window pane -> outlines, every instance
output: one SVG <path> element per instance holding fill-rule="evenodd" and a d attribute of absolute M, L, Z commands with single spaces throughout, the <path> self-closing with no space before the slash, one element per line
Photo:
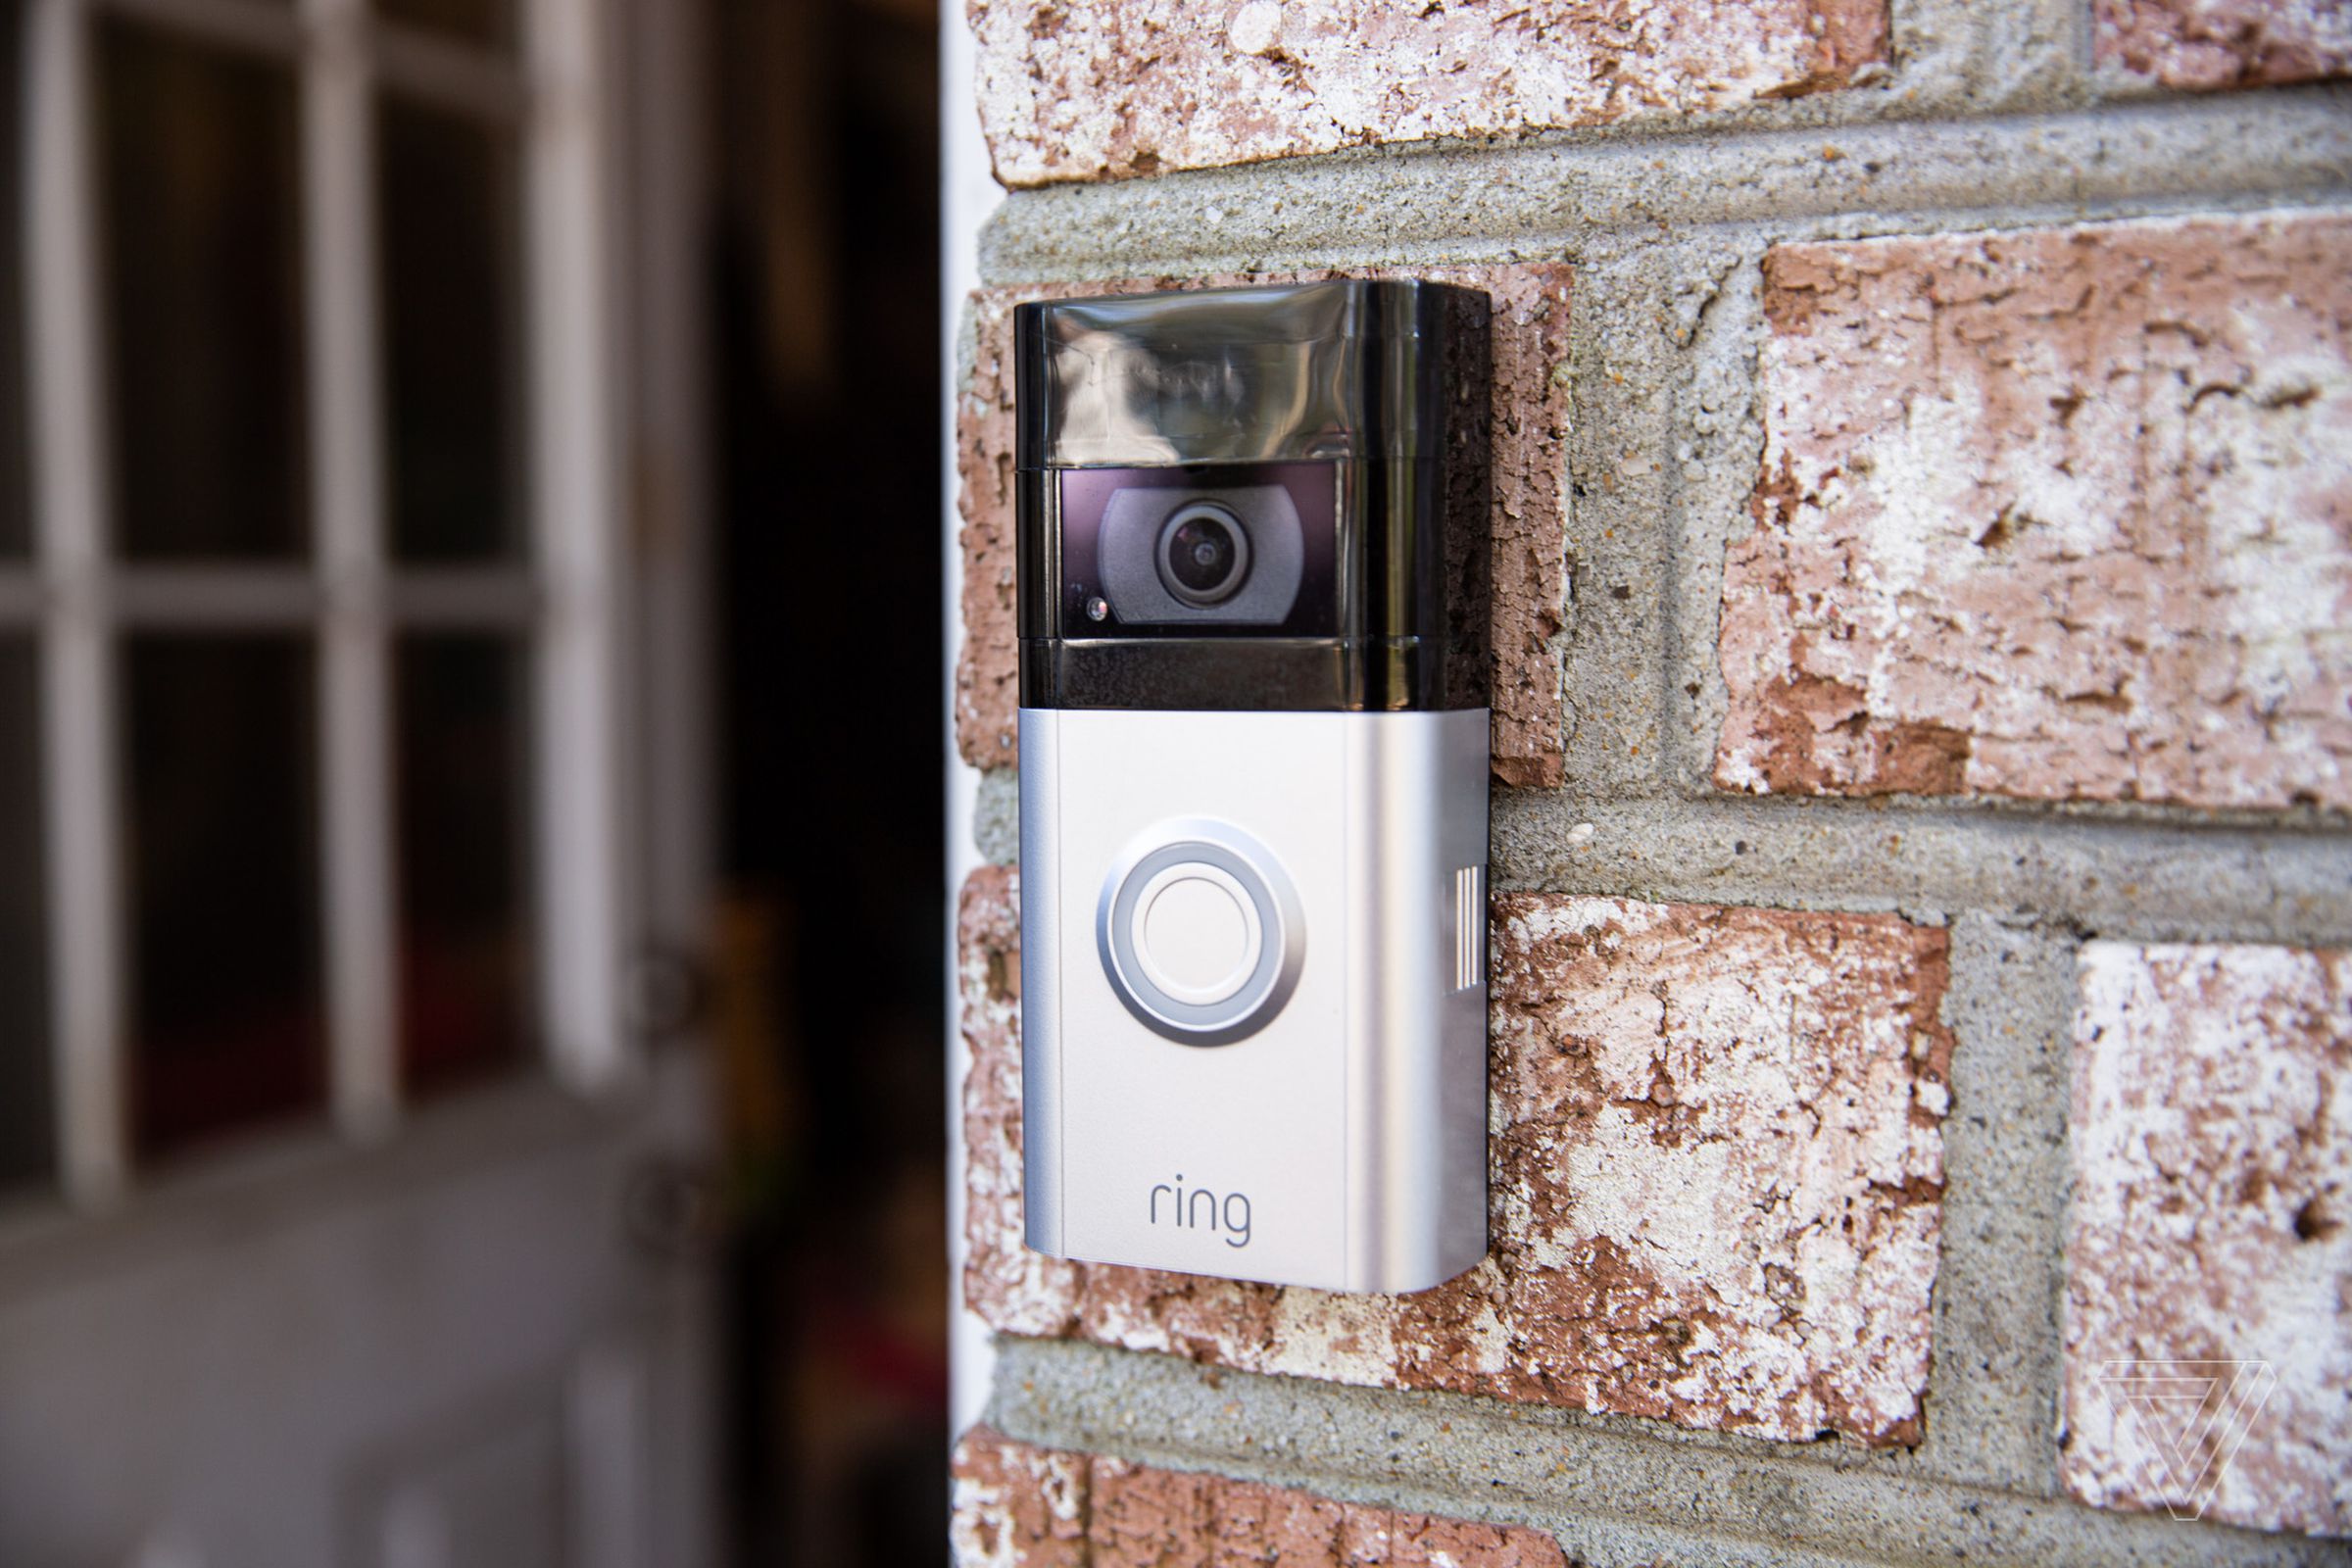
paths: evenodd
<path fill-rule="evenodd" d="M 471 42 L 505 49 L 512 46 L 514 31 L 513 8 L 509 0 L 377 0 L 377 12 L 386 20 L 430 30 Z"/>
<path fill-rule="evenodd" d="M 21 88 L 22 7 L 0 5 L 0 561 L 23 557 L 30 549 L 24 368 Z"/>
<path fill-rule="evenodd" d="M 318 1107 L 324 1081 L 318 870 L 313 660 L 308 642 L 288 635 L 204 637 L 146 635 L 128 641 L 128 743 L 125 757 L 132 943 L 132 1126 L 142 1155 L 168 1152 L 212 1134 Z"/>
<path fill-rule="evenodd" d="M 379 193 L 389 395 L 389 512 L 393 555 L 406 562 L 447 562 L 512 555 L 521 539 L 517 204 L 512 135 L 499 127 L 387 96 L 379 117 Z"/>
<path fill-rule="evenodd" d="M 528 816 L 529 753 L 521 649 L 508 638 L 486 635 L 406 636 L 398 653 L 398 721 L 403 1078 L 410 1095 L 424 1094 L 522 1060 L 531 1037 Z"/>
<path fill-rule="evenodd" d="M 51 1172 L 53 1115 L 47 1024 L 47 951 L 44 933 L 39 745 L 35 656 L 26 638 L 0 638 L 0 1187 L 44 1179 Z"/>
<path fill-rule="evenodd" d="M 307 512 L 297 111 L 293 78 L 288 69 L 110 17 L 100 22 L 102 191 L 115 500 L 120 549 L 136 559 L 286 557 L 306 547 Z"/>

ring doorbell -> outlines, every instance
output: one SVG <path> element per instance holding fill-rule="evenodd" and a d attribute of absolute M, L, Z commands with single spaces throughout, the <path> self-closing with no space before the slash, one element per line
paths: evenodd
<path fill-rule="evenodd" d="M 1402 1292 L 1436 1286 L 1487 1251 L 1485 896 L 1488 823 L 1487 299 L 1474 292 L 1415 281 L 1344 281 L 1037 303 L 1017 313 L 1022 964 L 1027 1237 L 1033 1249 L 1064 1257 L 1348 1291 Z"/>

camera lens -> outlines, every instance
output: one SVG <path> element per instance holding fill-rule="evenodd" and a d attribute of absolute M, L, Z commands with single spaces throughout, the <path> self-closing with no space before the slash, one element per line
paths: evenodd
<path fill-rule="evenodd" d="M 1177 510 L 1162 527 L 1159 553 L 1161 576 L 1169 591 L 1179 600 L 1195 606 L 1210 606 L 1234 595 L 1249 574 L 1250 557 L 1247 535 L 1234 514 L 1215 503 L 1196 502 Z"/>

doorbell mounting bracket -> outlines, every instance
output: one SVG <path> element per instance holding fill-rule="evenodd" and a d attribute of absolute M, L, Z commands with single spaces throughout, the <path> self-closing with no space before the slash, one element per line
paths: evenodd
<path fill-rule="evenodd" d="M 1016 312 L 1023 1069 L 1028 1245 L 1056 1256 L 1337 1290 L 1398 1292 L 1434 1287 L 1487 1252 L 1486 928 L 1488 726 L 1488 300 L 1474 291 L 1410 280 L 1344 280 L 1039 303 Z"/>

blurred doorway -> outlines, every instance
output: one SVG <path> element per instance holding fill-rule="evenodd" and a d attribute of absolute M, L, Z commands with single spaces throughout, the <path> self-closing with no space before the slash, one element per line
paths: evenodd
<path fill-rule="evenodd" d="M 742 956 L 768 974 L 763 1009 L 730 1013 L 729 1089 L 740 1228 L 729 1257 L 733 1512 L 745 1564 L 852 1568 L 930 1568 L 942 1559 L 947 1524 L 947 1255 L 944 1147 L 941 759 L 936 10 L 927 0 L 717 0 L 712 9 L 719 109 L 714 239 L 726 755 L 722 859 L 735 899 Z"/>
<path fill-rule="evenodd" d="M 0 1561 L 174 1568 L 476 1568 L 709 1563 L 717 1557 L 716 1305 L 706 1166 L 713 1152 L 699 1012 L 713 864 L 706 667 L 700 8 L 673 0 L 24 0 L 0 6 Z"/>

